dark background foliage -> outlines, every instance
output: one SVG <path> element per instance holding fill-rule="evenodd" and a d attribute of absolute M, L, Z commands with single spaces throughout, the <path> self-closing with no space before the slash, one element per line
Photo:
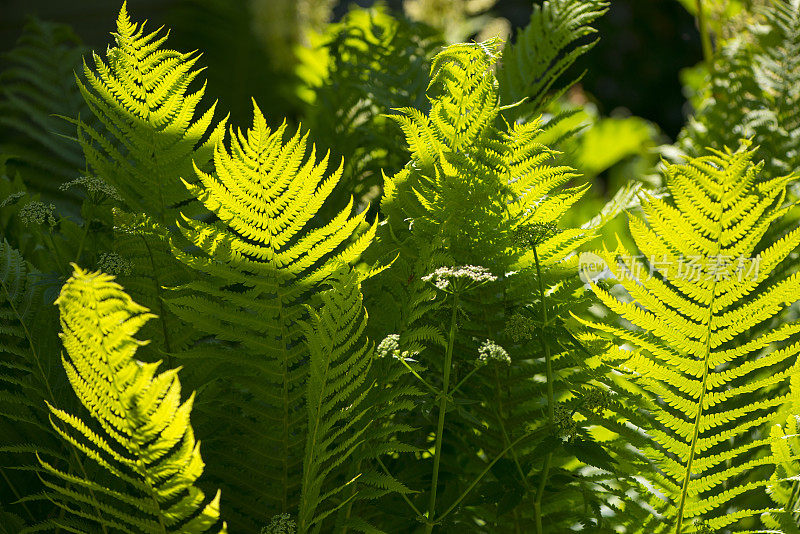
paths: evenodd
<path fill-rule="evenodd" d="M 692 17 L 675 0 L 612 0 L 610 12 L 597 23 L 602 41 L 575 66 L 588 71 L 582 85 L 604 115 L 614 112 L 631 113 L 655 122 L 669 137 L 674 138 L 684 121 L 687 111 L 679 80 L 679 70 L 695 64 L 700 58 L 699 37 Z M 130 10 L 140 19 L 148 18 L 154 26 L 165 24 L 172 28 L 171 44 L 182 49 L 198 49 L 204 52 L 203 63 L 209 66 L 209 93 L 220 98 L 225 108 L 231 109 L 233 121 L 240 123 L 249 121 L 249 96 L 253 94 L 268 115 L 282 116 L 299 110 L 287 83 L 288 75 L 274 64 L 274 58 L 268 54 L 249 30 L 251 21 L 245 1 L 193 0 L 128 0 Z M 75 3 L 56 0 L 0 0 L 0 51 L 10 50 L 16 40 L 27 17 L 33 14 L 41 19 L 69 23 L 89 47 L 102 51 L 109 41 L 108 30 L 119 8 L 119 2 L 106 0 L 81 0 Z M 531 12 L 531 0 L 499 0 L 492 12 L 509 20 L 515 29 L 526 24 Z M 339 0 L 334 9 L 334 17 L 339 19 L 353 1 Z M 388 4 L 399 12 L 402 0 L 391 0 Z M 371 5 L 375 0 L 358 0 L 357 5 Z"/>

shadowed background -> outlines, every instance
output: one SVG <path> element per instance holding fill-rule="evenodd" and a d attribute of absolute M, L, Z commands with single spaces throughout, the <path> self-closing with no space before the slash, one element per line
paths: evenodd
<path fill-rule="evenodd" d="M 280 24 L 279 18 L 286 15 L 280 4 L 296 6 L 304 2 L 292 0 L 128 0 L 129 9 L 137 19 L 148 18 L 153 26 L 165 24 L 172 28 L 171 45 L 180 49 L 200 49 L 204 54 L 203 63 L 208 66 L 209 94 L 219 98 L 226 108 L 231 109 L 233 121 L 243 125 L 249 121 L 250 95 L 255 96 L 267 113 L 297 114 L 298 107 L 290 88 L 292 73 L 282 41 L 302 40 L 291 24 Z M 697 63 L 701 56 L 699 37 L 692 18 L 676 0 L 612 0 L 609 13 L 596 22 L 602 41 L 576 65 L 576 73 L 587 70 L 582 86 L 587 98 L 594 100 L 600 112 L 637 115 L 656 123 L 667 136 L 674 138 L 684 121 L 687 111 L 679 79 L 679 70 Z M 81 0 L 77 2 L 50 0 L 0 0 L 0 50 L 7 51 L 14 45 L 28 16 L 70 24 L 87 45 L 99 51 L 105 50 L 120 2 L 109 0 Z M 478 14 L 477 25 L 499 20 L 516 29 L 527 24 L 532 4 L 531 0 L 498 0 L 488 12 Z M 331 14 L 334 20 L 340 18 L 354 2 L 343 0 L 306 0 L 306 5 L 324 4 L 324 15 Z M 431 11 L 418 10 L 418 18 L 443 25 L 446 33 L 460 24 L 453 12 L 441 7 L 441 20 L 431 20 Z M 313 25 L 324 22 L 309 8 L 299 16 L 304 17 Z M 387 3 L 397 13 L 403 12 L 403 0 L 393 0 Z M 435 0 L 421 3 L 445 5 L 447 0 Z M 366 6 L 373 4 L 372 0 L 359 0 L 356 4 Z M 459 35 L 477 36 L 467 28 Z"/>

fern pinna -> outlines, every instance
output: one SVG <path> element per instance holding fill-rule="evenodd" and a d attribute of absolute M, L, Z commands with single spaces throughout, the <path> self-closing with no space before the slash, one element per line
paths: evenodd
<path fill-rule="evenodd" d="M 62 340 L 66 354 L 62 356 L 64 368 L 78 399 L 91 417 L 89 422 L 50 405 L 51 421 L 57 432 L 97 469 L 76 474 L 63 471 L 42 459 L 48 496 L 64 511 L 61 516 L 51 520 L 52 525 L 70 532 L 83 532 L 88 521 L 101 532 L 154 533 L 225 533 L 227 528 L 219 519 L 219 492 L 209 500 L 195 484 L 203 470 L 203 462 L 189 421 L 194 395 L 183 401 L 176 369 L 156 374 L 159 363 L 144 363 L 134 358 L 137 348 L 146 343 L 134 337 L 144 323 L 154 317 L 147 309 L 135 303 L 109 275 L 84 271 L 75 265 L 75 272 L 64 286 L 57 302 L 61 314 Z"/>
<path fill-rule="evenodd" d="M 615 251 L 604 250 L 601 256 L 630 298 L 619 297 L 592 283 L 595 294 L 611 311 L 630 322 L 631 328 L 592 321 L 583 322 L 624 342 L 607 355 L 630 380 L 650 396 L 650 443 L 643 450 L 656 469 L 645 476 L 663 498 L 654 494 L 649 503 L 659 512 L 635 530 L 642 533 L 719 531 L 772 509 L 758 496 L 771 481 L 760 476 L 761 468 L 785 461 L 769 451 L 774 438 L 762 432 L 783 404 L 796 401 L 797 390 L 788 390 L 789 377 L 799 372 L 797 357 L 800 352 L 800 322 L 788 322 L 760 334 L 758 327 L 796 300 L 800 290 L 800 276 L 796 273 L 775 282 L 770 275 L 800 243 L 800 228 L 795 228 L 775 241 L 761 244 L 762 237 L 788 209 L 784 204 L 789 177 L 762 179 L 761 164 L 752 163 L 755 151 L 745 145 L 737 151 L 714 152 L 679 165 L 669 165 L 664 173 L 673 202 L 650 196 L 643 205 L 645 220 L 631 215 L 629 229 L 646 264 L 638 260 L 620 245 Z M 735 337 L 749 332 L 758 334 L 739 344 Z M 740 505 L 732 512 L 726 508 L 735 501 Z"/>
<path fill-rule="evenodd" d="M 306 428 L 303 401 L 308 353 L 299 321 L 306 315 L 304 305 L 320 282 L 335 271 L 339 262 L 352 263 L 371 241 L 375 226 L 362 230 L 365 212 L 351 217 L 352 202 L 322 228 L 309 225 L 340 177 L 342 168 L 327 176 L 328 158 L 317 161 L 315 151 L 307 149 L 308 135 L 299 131 L 286 140 L 286 124 L 272 131 L 255 103 L 253 127 L 245 133 L 231 131 L 230 148 L 218 141 L 214 151 L 214 173 L 207 173 L 196 167 L 199 184 L 184 184 L 219 220 L 211 223 L 183 216 L 179 231 L 196 249 L 190 252 L 175 245 L 173 254 L 197 273 L 196 279 L 177 287 L 167 301 L 176 314 L 201 331 L 214 336 L 214 343 L 203 343 L 185 353 L 184 357 L 200 356 L 226 362 L 222 375 L 231 380 L 222 394 L 233 407 L 212 406 L 215 424 L 228 425 L 229 436 L 219 436 L 208 456 L 218 460 L 216 475 L 223 479 L 245 524 L 265 523 L 273 514 L 290 511 L 297 504 Z"/>

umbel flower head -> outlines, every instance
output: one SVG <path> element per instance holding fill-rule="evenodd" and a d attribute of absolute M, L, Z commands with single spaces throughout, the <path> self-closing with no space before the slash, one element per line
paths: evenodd
<path fill-rule="evenodd" d="M 32 226 L 41 225 L 47 222 L 51 227 L 56 225 L 56 221 L 53 213 L 56 207 L 52 204 L 45 204 L 39 201 L 32 201 L 22 207 L 18 214 L 25 226 Z"/>
<path fill-rule="evenodd" d="M 514 230 L 513 237 L 516 244 L 522 248 L 530 247 L 534 247 L 561 232 L 553 221 L 546 223 L 535 223 L 518 227 Z"/>
<path fill-rule="evenodd" d="M 450 293 L 469 290 L 493 281 L 498 279 L 485 267 L 470 265 L 463 266 L 447 267 L 441 267 L 430 273 L 422 277 L 422 280 L 433 283 L 440 290 Z"/>
<path fill-rule="evenodd" d="M 534 338 L 537 328 L 536 324 L 533 320 L 518 313 L 514 313 L 506 322 L 505 332 L 516 342 L 519 342 L 532 339 Z"/>
<path fill-rule="evenodd" d="M 406 360 L 417 355 L 417 353 L 409 351 L 401 351 L 399 341 L 401 337 L 397 334 L 389 334 L 377 345 L 376 352 L 377 356 L 383 358 L 393 358 Z"/>
<path fill-rule="evenodd" d="M 495 362 L 507 365 L 511 363 L 511 359 L 506 350 L 501 346 L 495 343 L 494 341 L 487 339 L 480 347 L 478 353 L 478 365 L 485 365 L 491 362 Z"/>
<path fill-rule="evenodd" d="M 554 414 L 555 430 L 557 437 L 565 440 L 569 440 L 574 436 L 577 429 L 577 425 L 573 418 L 573 412 L 563 405 L 557 405 L 554 410 Z"/>
<path fill-rule="evenodd" d="M 26 195 L 26 191 L 20 191 L 11 194 L 3 200 L 0 204 L 0 208 L 15 204 L 22 198 Z"/>
<path fill-rule="evenodd" d="M 97 268 L 105 273 L 116 276 L 118 275 L 127 276 L 132 273 L 132 266 L 130 261 L 120 256 L 119 254 L 111 252 L 101 254 L 97 262 Z"/>
<path fill-rule="evenodd" d="M 66 191 L 73 187 L 80 186 L 84 187 L 91 198 L 101 201 L 107 198 L 118 201 L 122 201 L 122 198 L 115 187 L 109 184 L 99 177 L 93 176 L 81 176 L 73 180 L 63 184 L 58 188 L 62 191 Z"/>
<path fill-rule="evenodd" d="M 296 534 L 296 523 L 289 514 L 284 513 L 272 517 L 270 523 L 261 530 L 261 534 Z"/>

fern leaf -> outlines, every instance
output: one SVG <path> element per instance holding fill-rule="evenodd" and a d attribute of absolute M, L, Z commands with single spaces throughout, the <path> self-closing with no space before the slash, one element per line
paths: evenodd
<path fill-rule="evenodd" d="M 177 369 L 156 374 L 158 364 L 146 364 L 134 358 L 137 348 L 146 343 L 134 337 L 144 323 L 154 317 L 147 309 L 135 303 L 110 276 L 97 272 L 86 272 L 75 266 L 74 274 L 67 282 L 56 302 L 61 314 L 62 340 L 67 354 L 61 358 L 69 380 L 80 401 L 91 417 L 90 423 L 50 405 L 52 427 L 69 443 L 113 477 L 113 484 L 106 485 L 92 477 L 71 475 L 42 460 L 42 466 L 54 480 L 44 479 L 52 497 L 66 514 L 123 532 L 185 533 L 226 532 L 226 525 L 219 520 L 219 493 L 209 500 L 195 484 L 203 470 L 203 462 L 189 420 L 195 395 L 182 402 Z M 54 519 L 54 526 L 69 528 L 67 523 Z M 92 505 L 96 511 L 84 510 L 86 504 Z"/>
<path fill-rule="evenodd" d="M 549 95 L 555 84 L 580 56 L 589 51 L 596 43 L 597 39 L 586 41 L 586 37 L 597 31 L 590 25 L 607 11 L 608 3 L 601 0 L 547 0 L 540 5 L 535 5 L 529 25 L 519 31 L 515 42 L 506 47 L 503 61 L 498 73 L 503 103 L 510 104 L 528 99 L 523 108 L 527 114 L 534 117 L 541 113 L 547 105 L 570 87 L 575 81 L 556 88 L 555 96 Z M 521 110 L 512 110 L 517 116 L 521 115 Z"/>
<path fill-rule="evenodd" d="M 341 175 L 341 169 L 326 177 L 327 159 L 317 162 L 314 149 L 307 153 L 307 134 L 297 133 L 285 141 L 286 124 L 272 132 L 256 105 L 252 130 L 231 135 L 230 148 L 219 142 L 214 152 L 215 174 L 196 169 L 200 183 L 185 185 L 219 220 L 211 224 L 184 216 L 180 229 L 185 239 L 199 250 L 191 253 L 175 245 L 174 254 L 199 275 L 197 280 L 178 286 L 168 301 L 174 312 L 199 330 L 215 337 L 214 345 L 203 344 L 198 354 L 215 354 L 227 363 L 222 375 L 229 383 L 221 394 L 234 408 L 216 418 L 217 424 L 230 424 L 230 438 L 209 449 L 209 457 L 218 458 L 216 475 L 225 481 L 226 494 L 233 495 L 241 521 L 251 524 L 265 523 L 275 513 L 290 513 L 297 502 L 306 426 L 303 401 L 308 353 L 302 341 L 303 332 L 298 322 L 306 314 L 304 306 L 322 280 L 337 270 L 339 262 L 352 263 L 368 245 L 375 230 L 374 226 L 361 233 L 365 212 L 350 218 L 352 203 L 325 225 L 314 229 L 311 222 Z"/>
<path fill-rule="evenodd" d="M 0 122 L 4 127 L 0 140 L 0 151 L 8 156 L 10 176 L 19 171 L 30 192 L 41 193 L 44 198 L 73 213 L 78 213 L 77 198 L 58 190 L 63 182 L 75 178 L 85 164 L 79 145 L 74 141 L 74 133 L 65 117 L 73 118 L 86 111 L 86 107 L 73 81 L 72 72 L 80 63 L 81 55 L 87 50 L 69 26 L 31 19 L 23 29 L 23 33 L 14 49 L 4 56 L 9 65 L 0 75 Z"/>
<path fill-rule="evenodd" d="M 333 483 L 333 488 L 327 488 L 326 483 L 359 447 L 371 422 L 368 417 L 373 408 L 365 402 L 369 397 L 373 347 L 365 335 L 367 317 L 362 302 L 360 287 L 356 273 L 345 267 L 329 277 L 330 290 L 321 292 L 322 306 L 318 312 L 310 310 L 310 320 L 301 322 L 310 354 L 309 373 L 306 385 L 306 404 L 308 415 L 308 427 L 304 460 L 298 523 L 299 532 L 319 531 L 324 518 L 356 496 L 354 492 L 345 498 L 338 496 L 358 478 Z"/>
<path fill-rule="evenodd" d="M 736 441 L 747 433 L 759 430 L 792 394 L 779 392 L 797 370 L 800 326 L 795 322 L 761 333 L 741 346 L 734 337 L 752 332 L 800 295 L 800 278 L 795 273 L 775 283 L 770 274 L 800 243 L 800 229 L 796 228 L 762 249 L 758 244 L 774 222 L 783 216 L 787 179 L 759 180 L 760 165 L 751 163 L 756 153 L 745 146 L 735 152 L 718 152 L 667 168 L 665 177 L 675 204 L 650 196 L 643 205 L 645 220 L 632 216 L 629 227 L 646 265 L 635 259 L 621 246 L 614 252 L 605 250 L 601 256 L 633 300 L 620 299 L 593 283 L 591 288 L 608 308 L 634 325 L 634 329 L 588 321 L 582 321 L 632 347 L 614 351 L 621 370 L 653 398 L 649 446 L 644 452 L 661 470 L 649 480 L 669 499 L 658 508 L 661 515 L 641 527 L 648 532 L 690 532 L 696 520 L 712 530 L 728 528 L 742 518 L 760 513 L 753 505 L 768 482 L 756 476 L 760 465 L 774 465 L 779 459 L 768 451 L 773 438 Z M 734 515 L 725 509 L 734 502 L 745 503 Z M 690 257 L 697 269 L 689 272 Z M 762 452 L 752 459 L 750 450 Z"/>
<path fill-rule="evenodd" d="M 192 180 L 193 162 L 202 167 L 209 159 L 214 145 L 224 133 L 224 121 L 211 130 L 215 105 L 197 115 L 197 109 L 204 95 L 204 86 L 190 93 L 190 87 L 202 71 L 193 68 L 199 57 L 192 53 L 182 53 L 164 48 L 167 37 L 156 32 L 146 33 L 143 25 L 132 23 L 124 3 L 117 19 L 114 47 L 108 49 L 105 60 L 94 53 L 94 69 L 84 63 L 83 78 L 78 77 L 77 82 L 84 99 L 104 129 L 79 121 L 78 135 L 88 163 L 97 176 L 101 176 L 117 188 L 131 209 L 149 215 L 162 225 L 171 225 L 177 216 L 179 206 L 192 198 L 180 180 Z"/>
<path fill-rule="evenodd" d="M 338 206 L 352 194 L 360 204 L 359 209 L 379 193 L 382 182 L 382 170 L 397 170 L 405 163 L 402 135 L 385 116 L 393 108 L 424 106 L 427 64 L 432 53 L 439 43 L 434 31 L 422 25 L 395 18 L 382 6 L 367 9 L 353 7 L 340 22 L 330 24 L 321 35 L 314 37 L 320 43 L 313 48 L 301 50 L 302 63 L 297 72 L 306 80 L 309 104 L 306 114 L 309 128 L 320 148 L 330 148 L 336 157 L 346 156 L 342 179 L 331 197 Z"/>

